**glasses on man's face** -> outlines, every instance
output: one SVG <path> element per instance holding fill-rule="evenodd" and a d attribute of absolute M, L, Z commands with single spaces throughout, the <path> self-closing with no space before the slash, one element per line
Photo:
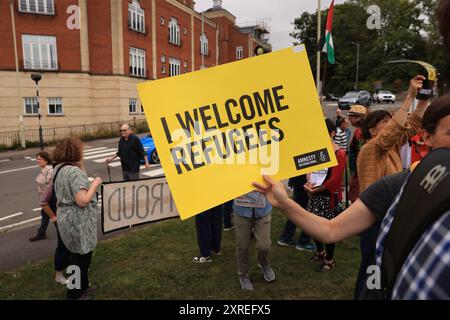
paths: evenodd
<path fill-rule="evenodd" d="M 124 130 L 121 129 L 120 132 L 126 132 L 127 130 L 126 129 Z"/>

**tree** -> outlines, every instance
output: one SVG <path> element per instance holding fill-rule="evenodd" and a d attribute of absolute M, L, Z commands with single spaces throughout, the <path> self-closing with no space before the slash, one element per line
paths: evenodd
<path fill-rule="evenodd" d="M 336 5 L 333 26 L 333 35 L 336 58 L 336 65 L 327 65 L 324 91 L 342 94 L 346 91 L 353 89 L 355 81 L 356 59 L 356 47 L 354 43 L 360 43 L 359 89 L 374 90 L 373 83 L 378 80 L 383 80 L 383 88 L 394 89 L 394 81 L 404 84 L 403 90 L 407 86 L 411 77 L 415 74 L 425 72 L 421 67 L 385 64 L 389 61 L 399 59 L 423 60 L 435 65 L 441 72 L 441 86 L 449 73 L 439 33 L 435 22 L 433 18 L 436 2 L 432 0 L 352 0 L 343 4 Z M 308 50 L 309 58 L 313 70 L 315 73 L 317 20 L 317 14 L 305 12 L 294 20 L 294 31 L 290 34 L 295 43 L 301 42 L 305 44 Z M 366 9 L 371 5 L 378 5 L 381 10 L 381 29 L 368 30 L 366 23 L 369 17 Z M 325 22 L 326 9 L 321 14 Z"/>

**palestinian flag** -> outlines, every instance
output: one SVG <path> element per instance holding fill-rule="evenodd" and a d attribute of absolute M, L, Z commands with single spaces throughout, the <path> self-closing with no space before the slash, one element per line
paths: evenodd
<path fill-rule="evenodd" d="M 319 51 L 321 51 L 327 53 L 329 63 L 334 65 L 335 61 L 335 57 L 334 46 L 332 36 L 332 24 L 333 20 L 334 4 L 334 0 L 333 0 L 328 10 L 327 19 L 325 37 L 323 37 L 319 43 Z"/>

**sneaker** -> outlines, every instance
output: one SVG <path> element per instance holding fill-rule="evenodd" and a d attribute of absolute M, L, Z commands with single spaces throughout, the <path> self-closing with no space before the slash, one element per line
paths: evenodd
<path fill-rule="evenodd" d="M 287 241 L 283 239 L 279 239 L 277 242 L 277 246 L 278 245 L 282 247 L 286 247 L 295 246 L 295 244 L 296 244 L 294 240 L 289 240 Z"/>
<path fill-rule="evenodd" d="M 42 236 L 36 235 L 31 237 L 30 236 L 29 241 L 32 242 L 42 240 L 48 239 L 47 238 L 47 236 L 45 235 Z"/>
<path fill-rule="evenodd" d="M 193 258 L 193 262 L 199 263 L 203 263 L 212 262 L 212 259 L 209 257 L 203 257 L 199 256 L 201 257 L 195 257 Z"/>
<path fill-rule="evenodd" d="M 311 243 L 307 243 L 303 244 L 298 243 L 295 247 L 297 250 L 301 251 L 305 251 L 312 252 L 316 251 L 316 247 L 315 244 Z"/>
<path fill-rule="evenodd" d="M 263 272 L 264 279 L 268 282 L 274 281 L 275 279 L 275 274 L 273 270 L 270 266 L 271 265 L 264 266 L 264 267 L 260 264 L 258 264 L 261 269 Z"/>
<path fill-rule="evenodd" d="M 230 225 L 232 226 L 223 227 L 225 228 L 222 230 L 226 231 L 229 231 L 234 229 L 234 225 Z"/>
<path fill-rule="evenodd" d="M 219 250 L 215 251 L 217 250 L 211 250 L 211 253 L 217 256 L 223 255 L 221 254 L 223 253 Z"/>
<path fill-rule="evenodd" d="M 239 275 L 239 281 L 241 285 L 242 290 L 254 291 L 253 287 L 252 283 L 249 278 L 249 277 L 245 275 L 241 275 L 240 277 Z"/>
<path fill-rule="evenodd" d="M 67 278 L 66 279 L 62 273 L 57 273 L 55 277 L 55 281 L 60 284 L 62 285 L 66 285 L 69 282 Z"/>

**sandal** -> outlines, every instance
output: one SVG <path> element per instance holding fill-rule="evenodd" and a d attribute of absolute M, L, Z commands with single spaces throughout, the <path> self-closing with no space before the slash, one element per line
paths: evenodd
<path fill-rule="evenodd" d="M 195 257 L 193 258 L 193 262 L 200 263 L 212 262 L 212 259 L 209 257 L 205 257 L 199 256 L 201 257 Z"/>
<path fill-rule="evenodd" d="M 324 260 L 325 258 L 326 252 L 324 251 L 322 252 L 318 252 L 314 253 L 314 254 L 310 259 L 309 261 L 312 262 L 319 262 Z"/>
<path fill-rule="evenodd" d="M 330 270 L 335 268 L 335 261 L 333 260 L 329 261 L 325 260 L 323 260 L 320 266 L 315 269 L 316 272 L 326 272 L 330 271 Z"/>

